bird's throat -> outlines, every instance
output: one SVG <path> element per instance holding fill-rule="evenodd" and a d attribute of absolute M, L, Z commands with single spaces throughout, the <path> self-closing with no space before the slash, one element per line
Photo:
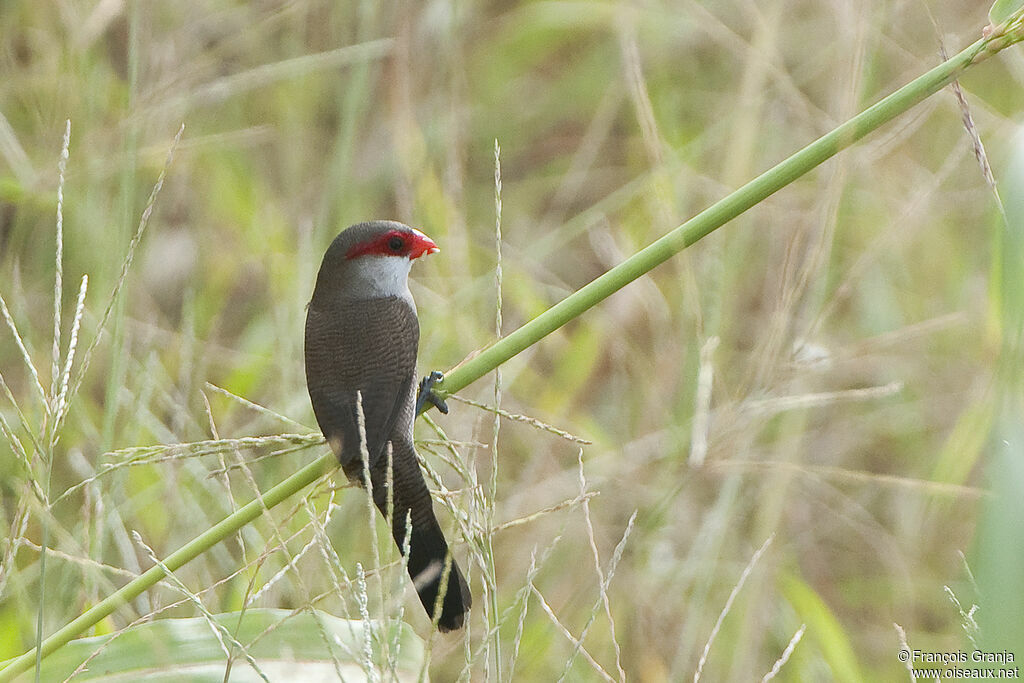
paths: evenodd
<path fill-rule="evenodd" d="M 374 255 L 365 255 L 347 262 L 337 278 L 328 286 L 333 290 L 329 294 L 330 299 L 371 299 L 397 297 L 404 299 L 415 307 L 408 285 L 408 277 L 412 263 L 407 257 Z"/>

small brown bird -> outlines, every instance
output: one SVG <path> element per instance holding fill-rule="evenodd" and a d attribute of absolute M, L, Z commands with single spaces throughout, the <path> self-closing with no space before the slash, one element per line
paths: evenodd
<path fill-rule="evenodd" d="M 307 314 L 305 330 L 305 367 L 309 394 L 318 424 L 350 480 L 363 485 L 364 479 L 356 396 L 360 394 L 373 500 L 383 515 L 388 516 L 388 443 L 392 459 L 392 534 L 400 551 L 405 548 L 407 514 L 411 519 L 408 570 L 427 614 L 433 617 L 449 548 L 438 523 L 413 444 L 413 424 L 417 411 L 416 363 L 419 335 L 418 315 L 407 283 L 413 260 L 439 250 L 435 243 L 421 232 L 395 221 L 372 221 L 351 226 L 337 235 L 324 256 Z M 441 632 L 461 628 L 471 604 L 471 593 L 462 573 L 452 558 L 437 623 Z M 428 379 L 421 389 L 421 399 L 433 400 Z"/>

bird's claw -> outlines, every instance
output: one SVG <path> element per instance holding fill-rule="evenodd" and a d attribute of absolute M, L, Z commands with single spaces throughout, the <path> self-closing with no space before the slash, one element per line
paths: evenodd
<path fill-rule="evenodd" d="M 443 380 L 444 374 L 436 370 L 431 372 L 419 382 L 419 386 L 416 403 L 416 414 L 421 413 L 428 402 L 437 408 L 442 414 L 448 414 L 448 406 L 444 399 L 437 395 L 432 389 L 434 385 Z"/>

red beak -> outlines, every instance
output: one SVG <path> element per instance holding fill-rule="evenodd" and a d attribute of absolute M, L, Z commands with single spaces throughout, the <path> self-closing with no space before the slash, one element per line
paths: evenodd
<path fill-rule="evenodd" d="M 436 253 L 440 251 L 439 247 L 428 236 L 413 228 L 413 236 L 412 247 L 409 256 L 410 261 L 416 259 L 424 255 Z"/>

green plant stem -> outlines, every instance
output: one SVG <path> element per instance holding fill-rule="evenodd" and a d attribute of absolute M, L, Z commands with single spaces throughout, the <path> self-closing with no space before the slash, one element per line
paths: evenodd
<path fill-rule="evenodd" d="M 163 564 L 169 571 L 175 571 L 239 529 L 259 517 L 265 509 L 270 509 L 293 495 L 337 467 L 337 458 L 329 452 L 296 472 L 258 498 L 253 500 L 164 559 Z M 165 576 L 164 569 L 157 564 L 44 640 L 39 650 L 40 659 L 47 656 L 156 584 Z M 36 650 L 34 649 L 14 659 L 0 671 L 0 682 L 13 680 L 15 676 L 31 668 L 36 661 Z"/>
<path fill-rule="evenodd" d="M 445 376 L 444 380 L 434 385 L 434 390 L 442 399 L 453 394 L 502 364 L 617 291 L 813 169 L 825 161 L 957 79 L 965 69 L 1011 44 L 1005 35 L 980 40 L 781 162 L 556 304 Z"/>
<path fill-rule="evenodd" d="M 1019 34 L 998 33 L 980 40 L 819 139 L 702 212 L 486 349 L 480 354 L 450 373 L 435 389 L 441 396 L 447 396 L 475 381 L 612 294 L 865 136 L 957 79 L 966 69 L 1021 39 Z M 166 558 L 163 562 L 172 572 L 260 515 L 264 508 L 271 508 L 305 487 L 337 465 L 333 454 L 327 453 L 266 492 Z M 157 583 L 165 575 L 161 567 L 155 566 L 47 638 L 40 647 L 41 657 L 45 657 Z M 0 673 L 0 683 L 11 680 L 36 662 L 34 649 L 11 661 Z"/>

